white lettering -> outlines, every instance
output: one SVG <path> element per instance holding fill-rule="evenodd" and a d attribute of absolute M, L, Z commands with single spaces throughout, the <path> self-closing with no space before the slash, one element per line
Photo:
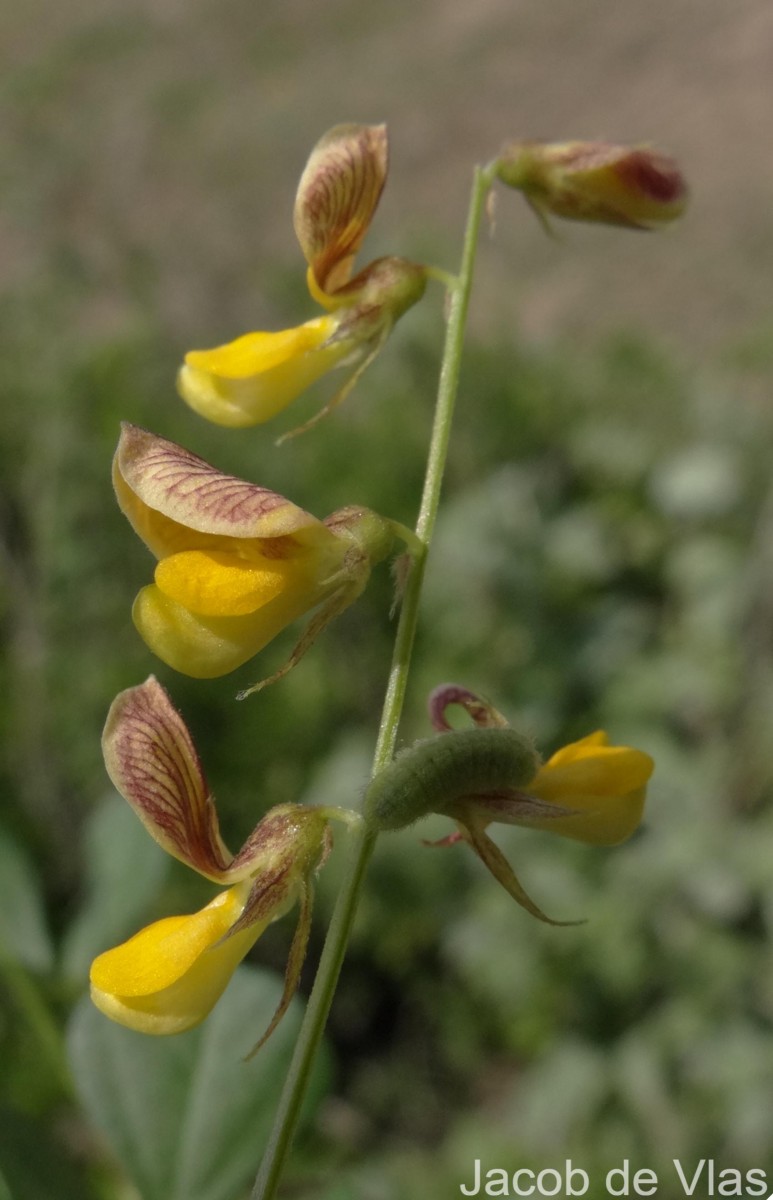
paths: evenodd
<path fill-rule="evenodd" d="M 626 1157 L 622 1167 L 614 1168 L 607 1172 L 605 1183 L 607 1192 L 611 1195 L 616 1196 L 629 1196 L 629 1161 Z M 620 1184 L 619 1188 L 614 1187 L 613 1177 L 620 1176 Z"/>
<path fill-rule="evenodd" d="M 494 1168 L 486 1172 L 486 1182 L 485 1194 L 492 1196 L 502 1196 L 507 1197 L 509 1193 L 509 1180 L 507 1174 L 503 1169 Z M 490 1185 L 494 1183 L 498 1183 L 502 1186 L 496 1190 Z"/>
<path fill-rule="evenodd" d="M 673 1162 L 681 1184 L 685 1192 L 688 1196 L 692 1196 L 699 1181 L 706 1163 L 706 1159 L 701 1159 L 697 1168 L 689 1184 L 683 1170 L 679 1159 L 675 1159 Z M 707 1194 L 710 1195 L 714 1193 L 710 1189 Z"/>
<path fill-rule="evenodd" d="M 583 1169 L 574 1167 L 570 1159 L 566 1160 L 566 1191 L 568 1196 L 579 1196 L 583 1195 L 587 1192 L 589 1185 L 589 1179 L 588 1175 Z M 575 1176 L 580 1176 L 581 1185 L 576 1191 L 574 1186 L 575 1180 Z"/>
<path fill-rule="evenodd" d="M 768 1191 L 767 1179 L 765 1171 L 761 1169 L 751 1169 L 746 1174 L 746 1186 L 750 1196 L 764 1196 Z"/>
<path fill-rule="evenodd" d="M 477 1158 L 474 1162 L 474 1176 L 473 1185 L 469 1188 L 461 1184 L 459 1189 L 462 1194 L 468 1196 L 475 1196 L 480 1194 L 481 1172 L 480 1173 L 481 1164 L 481 1160 Z"/>
<path fill-rule="evenodd" d="M 637 1171 L 634 1176 L 633 1183 L 634 1190 L 637 1195 L 646 1196 L 650 1196 L 655 1194 L 658 1183 L 658 1179 L 655 1172 L 646 1168 Z"/>
<path fill-rule="evenodd" d="M 545 1196 L 556 1196 L 562 1188 L 562 1180 L 558 1171 L 551 1168 L 547 1168 L 539 1172 L 537 1179 L 537 1183 L 539 1194 Z M 545 1177 L 552 1177 L 555 1182 L 555 1187 L 549 1191 L 545 1181 Z"/>
<path fill-rule="evenodd" d="M 728 1168 L 721 1171 L 719 1175 L 719 1184 L 718 1191 L 720 1196 L 740 1196 L 743 1194 L 742 1187 L 742 1176 L 739 1170 L 732 1168 Z"/>
<path fill-rule="evenodd" d="M 533 1183 L 534 1177 L 534 1172 L 525 1168 L 521 1168 L 512 1176 L 512 1185 L 514 1193 L 518 1196 L 530 1196 L 534 1194 L 534 1187 Z M 532 1181 L 531 1185 L 523 1190 L 521 1189 L 520 1180 L 521 1175 Z"/>

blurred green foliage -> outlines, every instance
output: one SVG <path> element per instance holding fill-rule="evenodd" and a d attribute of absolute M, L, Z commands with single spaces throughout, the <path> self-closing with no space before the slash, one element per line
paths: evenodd
<path fill-rule="evenodd" d="M 519 911 L 463 847 L 429 850 L 419 840 L 448 832 L 442 821 L 381 839 L 330 1023 L 334 1081 L 295 1157 L 292 1193 L 336 1200 L 444 1200 L 471 1178 L 471 1164 L 544 1167 L 571 1158 L 597 1179 L 625 1156 L 672 1179 L 671 1161 L 712 1157 L 722 1166 L 773 1168 L 773 971 L 768 947 L 773 910 L 770 716 L 773 709 L 773 499 L 768 475 L 773 416 L 764 398 L 773 360 L 763 331 L 751 342 L 697 367 L 630 333 L 591 348 L 472 343 L 466 359 L 443 508 L 431 559 L 403 741 L 428 733 L 423 697 L 438 682 L 452 678 L 488 695 L 546 751 L 598 727 L 653 754 L 657 764 L 644 829 L 626 846 L 606 852 L 509 829 L 498 838 L 532 895 L 555 917 L 588 918 L 576 929 L 542 928 Z M 113 1199 L 132 1195 L 78 1105 L 62 1057 L 61 1030 L 83 988 L 88 956 L 152 916 L 200 904 L 209 890 L 177 864 L 165 864 L 110 794 L 98 753 L 101 722 L 114 693 L 156 671 L 193 729 L 231 843 L 238 845 L 267 806 L 289 800 L 356 805 L 365 783 L 390 652 L 392 585 L 386 568 L 285 681 L 242 705 L 234 693 L 282 661 L 293 634 L 230 678 L 203 683 L 177 677 L 151 658 L 129 624 L 129 602 L 153 565 L 113 504 L 108 464 L 122 417 L 179 440 L 225 469 L 275 488 L 320 515 L 358 500 L 410 524 L 414 520 L 435 385 L 441 318 L 429 304 L 405 327 L 344 409 L 311 434 L 274 450 L 272 428 L 235 434 L 204 427 L 172 394 L 176 350 L 162 323 L 148 317 L 120 333 L 58 338 L 84 285 L 65 273 L 57 289 L 7 305 L 0 316 L 5 402 L 0 410 L 4 657 L 0 706 L 3 721 L 2 958 L 0 1157 L 16 1199 L 53 1194 Z M 309 986 L 341 868 L 340 844 L 324 871 L 304 986 Z M 286 920 L 268 930 L 250 958 L 281 973 L 292 932 Z M 262 1057 L 246 1066 L 233 1057 L 234 1080 L 261 1073 Z M 321 402 L 317 392 L 288 415 L 289 428 Z M 36 1147 L 29 1180 L 18 1165 Z"/>
<path fill-rule="evenodd" d="M 386 567 L 285 681 L 240 706 L 234 693 L 283 662 L 294 632 L 231 678 L 203 683 L 179 678 L 151 659 L 129 622 L 130 602 L 153 565 L 113 503 L 109 465 L 122 418 L 179 441 L 223 468 L 274 488 L 319 515 L 357 500 L 409 524 L 415 517 L 443 329 L 437 291 L 406 318 L 346 406 L 311 434 L 274 450 L 273 437 L 320 407 L 322 386 L 274 426 L 240 433 L 204 426 L 176 398 L 172 383 L 182 349 L 312 315 L 290 219 L 294 179 L 314 138 L 337 119 L 390 120 L 394 169 L 368 249 L 453 266 L 469 163 L 515 135 L 582 132 L 669 140 L 688 160 L 700 199 L 684 228 L 659 241 L 573 228 L 566 246 L 536 240 L 513 196 L 500 205 L 496 248 L 484 247 L 442 513 L 432 557 L 403 730 L 405 743 L 428 732 L 423 697 L 449 678 L 485 693 L 546 751 L 598 727 L 653 754 L 657 764 L 643 829 L 628 845 L 606 852 L 511 829 L 497 835 L 530 892 L 555 917 L 587 917 L 574 929 L 544 929 L 518 910 L 463 847 L 430 850 L 419 842 L 449 831 L 441 819 L 380 840 L 328 1029 L 333 1071 L 294 1153 L 286 1195 L 317 1200 L 449 1200 L 478 1157 L 488 1166 L 544 1168 L 570 1157 L 595 1180 L 624 1157 L 661 1174 L 660 1200 L 681 1198 L 670 1160 L 765 1168 L 773 1187 L 773 967 L 769 948 L 773 911 L 773 491 L 771 484 L 773 330 L 769 314 L 770 196 L 766 116 L 769 58 L 764 6 L 604 4 L 335 3 L 102 4 L 30 1 L 3 9 L 0 410 L 0 1200 L 135 1200 L 149 1164 L 166 1167 L 180 1140 L 158 1097 L 194 1095 L 185 1072 L 234 1011 L 240 1014 L 207 1099 L 217 1116 L 238 1095 L 254 1118 L 239 1130 L 233 1161 L 256 1163 L 288 1024 L 251 1064 L 239 1060 L 266 1020 L 241 1014 L 242 980 L 203 1029 L 115 1061 L 125 1038 L 84 1001 L 89 956 L 152 918 L 204 904 L 212 889 L 161 854 L 107 785 L 98 741 L 113 695 L 156 671 L 194 731 L 231 845 L 238 845 L 265 809 L 283 800 L 356 805 L 366 782 L 390 653 L 392 585 Z M 323 873 L 303 989 L 308 991 L 341 873 L 343 835 Z M 267 930 L 249 959 L 280 978 L 292 934 L 290 916 Z M 142 1160 L 132 1164 L 119 1102 L 151 1104 Z M 622 311 L 668 333 L 668 343 L 637 330 L 592 342 Z M 510 327 L 515 314 L 533 334 L 570 327 L 586 342 L 531 342 Z M 702 361 L 676 355 L 682 339 L 712 349 Z M 715 333 L 744 326 L 756 322 L 728 346 Z"/>

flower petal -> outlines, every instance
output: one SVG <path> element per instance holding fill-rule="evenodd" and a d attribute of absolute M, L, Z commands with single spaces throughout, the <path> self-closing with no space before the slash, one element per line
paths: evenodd
<path fill-rule="evenodd" d="M 287 590 L 255 612 L 244 616 L 223 616 L 217 617 L 196 615 L 163 593 L 156 585 L 149 585 L 138 593 L 132 611 L 132 617 L 138 631 L 152 652 L 174 669 L 195 678 L 215 678 L 233 671 L 255 655 L 287 625 L 319 602 L 322 597 L 313 593 L 297 594 Z"/>
<path fill-rule="evenodd" d="M 189 351 L 185 357 L 186 363 L 195 368 L 211 372 L 225 379 L 242 380 L 270 371 L 312 350 L 318 349 L 335 331 L 336 319 L 327 315 L 315 319 L 295 328 L 274 332 L 254 332 L 246 334 L 231 342 L 206 351 Z"/>
<path fill-rule="evenodd" d="M 150 507 L 135 493 L 121 475 L 117 453 L 113 461 L 112 475 L 116 497 L 120 508 L 137 534 L 157 559 L 193 547 L 222 548 L 223 538 L 193 530 Z"/>
<path fill-rule="evenodd" d="M 326 536 L 321 522 L 277 493 L 222 473 L 184 448 L 133 425 L 124 422 L 116 456 L 117 473 L 139 502 L 186 529 L 220 537 L 243 538 L 270 538 L 291 535 L 318 540 Z M 138 507 L 136 503 L 125 512 L 140 536 L 144 537 L 143 526 L 134 522 Z M 181 548 L 176 544 L 163 552 L 169 553 Z M 124 495 L 119 491 L 118 498 L 120 504 Z M 147 544 L 156 552 L 149 539 Z"/>
<path fill-rule="evenodd" d="M 313 150 L 300 180 L 295 203 L 294 220 L 295 231 L 315 281 L 328 304 L 333 293 L 350 280 L 354 259 L 367 231 L 380 198 L 386 178 L 388 163 L 388 147 L 386 125 L 371 126 L 344 124 L 333 127 L 323 136 Z"/>
<path fill-rule="evenodd" d="M 349 338 L 335 338 L 336 319 L 326 315 L 294 329 L 274 333 L 258 332 L 246 334 L 229 344 L 211 350 L 188 352 L 177 379 L 177 388 L 183 399 L 200 415 L 217 424 L 232 427 L 246 427 L 267 421 L 281 411 L 317 380 L 346 360 L 356 348 L 356 342 Z"/>
<path fill-rule="evenodd" d="M 609 745 L 606 734 L 599 731 L 561 749 L 542 766 L 534 779 L 524 790 L 538 799 L 573 810 L 573 815 L 544 820 L 532 819 L 521 822 L 588 843 L 600 845 L 615 845 L 627 839 L 641 823 L 646 792 L 646 785 L 654 769 L 653 761 L 646 753 L 629 747 Z"/>
<path fill-rule="evenodd" d="M 216 812 L 202 767 L 185 723 L 156 679 L 152 675 L 144 684 L 121 692 L 111 705 L 102 737 L 102 746 L 107 770 L 114 785 L 134 810 L 150 834 L 163 849 L 198 872 L 214 880 L 221 880 L 232 858 L 221 839 Z"/>
<path fill-rule="evenodd" d="M 122 945 L 106 952 L 96 959 L 91 968 L 91 993 L 94 1004 L 111 1019 L 140 1032 L 159 1035 L 180 1033 L 197 1025 L 207 1016 L 227 985 L 233 972 L 265 927 L 266 922 L 256 924 L 229 938 L 225 934 L 238 916 L 243 901 L 241 889 L 232 888 L 216 897 L 206 908 L 193 915 L 167 918 L 149 926 Z"/>
<path fill-rule="evenodd" d="M 183 976 L 203 953 L 222 939 L 237 919 L 243 907 L 244 897 L 243 888 L 230 888 L 218 894 L 204 909 L 193 914 L 163 918 L 146 927 L 119 946 L 106 951 L 94 960 L 90 974 L 91 982 L 101 990 L 124 996 L 145 996 L 165 989 Z"/>
<path fill-rule="evenodd" d="M 612 796 L 624 794 L 644 786 L 652 775 L 654 764 L 649 755 L 633 748 L 609 745 L 607 735 L 599 731 L 558 750 L 541 768 L 528 790 L 546 800 L 556 799 L 569 804 L 576 794 L 592 793 L 598 796 Z"/>
<path fill-rule="evenodd" d="M 296 559 L 266 558 L 257 555 L 243 558 L 223 551 L 189 550 L 166 558 L 158 563 L 155 573 L 155 583 L 164 594 L 192 612 L 204 616 L 243 616 L 254 612 L 279 596 L 294 584 L 309 583 L 309 565 Z"/>

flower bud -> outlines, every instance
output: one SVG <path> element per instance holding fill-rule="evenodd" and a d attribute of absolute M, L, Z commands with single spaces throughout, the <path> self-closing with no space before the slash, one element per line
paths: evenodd
<path fill-rule="evenodd" d="M 564 218 L 642 229 L 655 229 L 682 215 L 687 201 L 687 186 L 675 160 L 647 146 L 624 146 L 603 142 L 576 141 L 559 143 L 519 141 L 506 144 L 496 164 L 497 177 L 506 185 L 520 190 L 544 222 L 547 213 Z"/>

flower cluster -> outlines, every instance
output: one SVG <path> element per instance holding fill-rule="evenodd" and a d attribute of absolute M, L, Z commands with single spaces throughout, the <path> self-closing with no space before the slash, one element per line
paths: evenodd
<path fill-rule="evenodd" d="M 321 631 L 363 592 L 373 567 L 391 554 L 398 538 L 414 553 L 421 547 L 412 532 L 362 506 L 346 507 L 320 520 L 277 493 L 222 472 L 184 448 L 136 426 L 124 424 L 114 459 L 113 480 L 119 506 L 157 561 L 153 582 L 139 590 L 132 611 L 134 623 L 150 649 L 165 663 L 188 676 L 211 679 L 239 668 L 300 616 L 309 619 L 285 665 L 242 695 L 275 681 L 297 663 Z M 102 742 L 108 774 L 157 842 L 192 869 L 225 887 L 199 914 L 161 919 L 95 960 L 91 973 L 92 998 L 100 1009 L 115 1020 L 146 1033 L 176 1033 L 192 1027 L 206 1016 L 233 972 L 267 925 L 298 901 L 301 914 L 290 954 L 284 992 L 269 1033 L 290 1002 L 302 964 L 311 920 L 312 875 L 327 853 L 330 820 L 358 821 L 354 812 L 286 805 L 270 809 L 235 856 L 224 848 L 208 787 L 188 731 L 162 687 L 151 677 L 145 684 L 119 694 L 110 710 Z M 354 275 L 354 261 L 372 219 L 387 176 L 386 127 L 347 125 L 334 128 L 314 148 L 300 182 L 295 207 L 295 229 L 308 265 L 308 290 L 327 313 L 289 331 L 249 334 L 213 351 L 190 351 L 178 376 L 178 390 L 193 408 L 216 423 L 239 427 L 268 420 L 329 369 L 349 365 L 353 373 L 326 409 L 338 404 L 383 345 L 394 323 L 425 292 L 427 269 L 398 257 L 382 257 Z"/>
<path fill-rule="evenodd" d="M 115 454 L 113 476 L 119 506 L 157 561 L 153 581 L 138 592 L 131 615 L 142 638 L 162 662 L 191 677 L 214 678 L 236 670 L 300 617 L 308 620 L 285 665 L 242 695 L 275 681 L 296 664 L 324 628 L 362 593 L 373 569 L 402 541 L 411 555 L 422 557 L 426 547 L 409 529 L 362 506 L 350 506 L 321 520 L 270 489 L 225 474 L 179 445 L 126 423 Z M 294 994 L 305 955 L 312 913 L 313 878 L 331 847 L 330 822 L 361 825 L 364 818 L 346 809 L 285 804 L 269 809 L 234 856 L 223 843 L 213 800 L 189 732 L 163 687 L 153 677 L 115 698 L 103 734 L 104 763 L 113 782 L 162 849 L 223 889 L 198 913 L 162 918 L 96 958 L 90 971 L 93 1002 L 110 1018 L 145 1034 L 171 1034 L 190 1029 L 204 1019 L 263 930 L 297 903 L 299 914 L 279 1006 L 259 1046 L 276 1026 Z M 195 412 L 220 425 L 242 427 L 268 421 L 330 370 L 349 368 L 344 384 L 303 430 L 340 403 L 382 348 L 397 320 L 422 297 L 430 276 L 458 285 L 444 272 L 395 256 L 380 257 L 356 272 L 354 265 L 386 184 L 388 151 L 386 127 L 348 124 L 334 127 L 315 145 L 299 183 L 293 223 L 307 266 L 307 289 L 324 312 L 288 331 L 247 333 L 225 346 L 188 352 L 177 379 L 179 393 Z M 637 749 L 613 746 L 602 731 L 564 747 L 541 765 L 535 749 L 486 701 L 458 685 L 443 685 L 430 697 L 430 714 L 437 736 L 411 748 L 371 781 L 363 816 L 372 832 L 400 828 L 433 811 L 454 819 L 458 829 L 439 844 L 466 841 L 519 905 L 547 922 L 485 830 L 493 822 L 526 826 L 597 845 L 613 845 L 630 836 L 640 822 L 653 761 Z M 651 150 L 596 143 L 513 142 L 486 170 L 487 187 L 496 179 L 522 191 L 544 222 L 547 214 L 641 228 L 660 226 L 682 212 L 687 190 L 674 162 Z M 445 714 L 453 703 L 466 709 L 474 728 L 456 733 Z"/>

